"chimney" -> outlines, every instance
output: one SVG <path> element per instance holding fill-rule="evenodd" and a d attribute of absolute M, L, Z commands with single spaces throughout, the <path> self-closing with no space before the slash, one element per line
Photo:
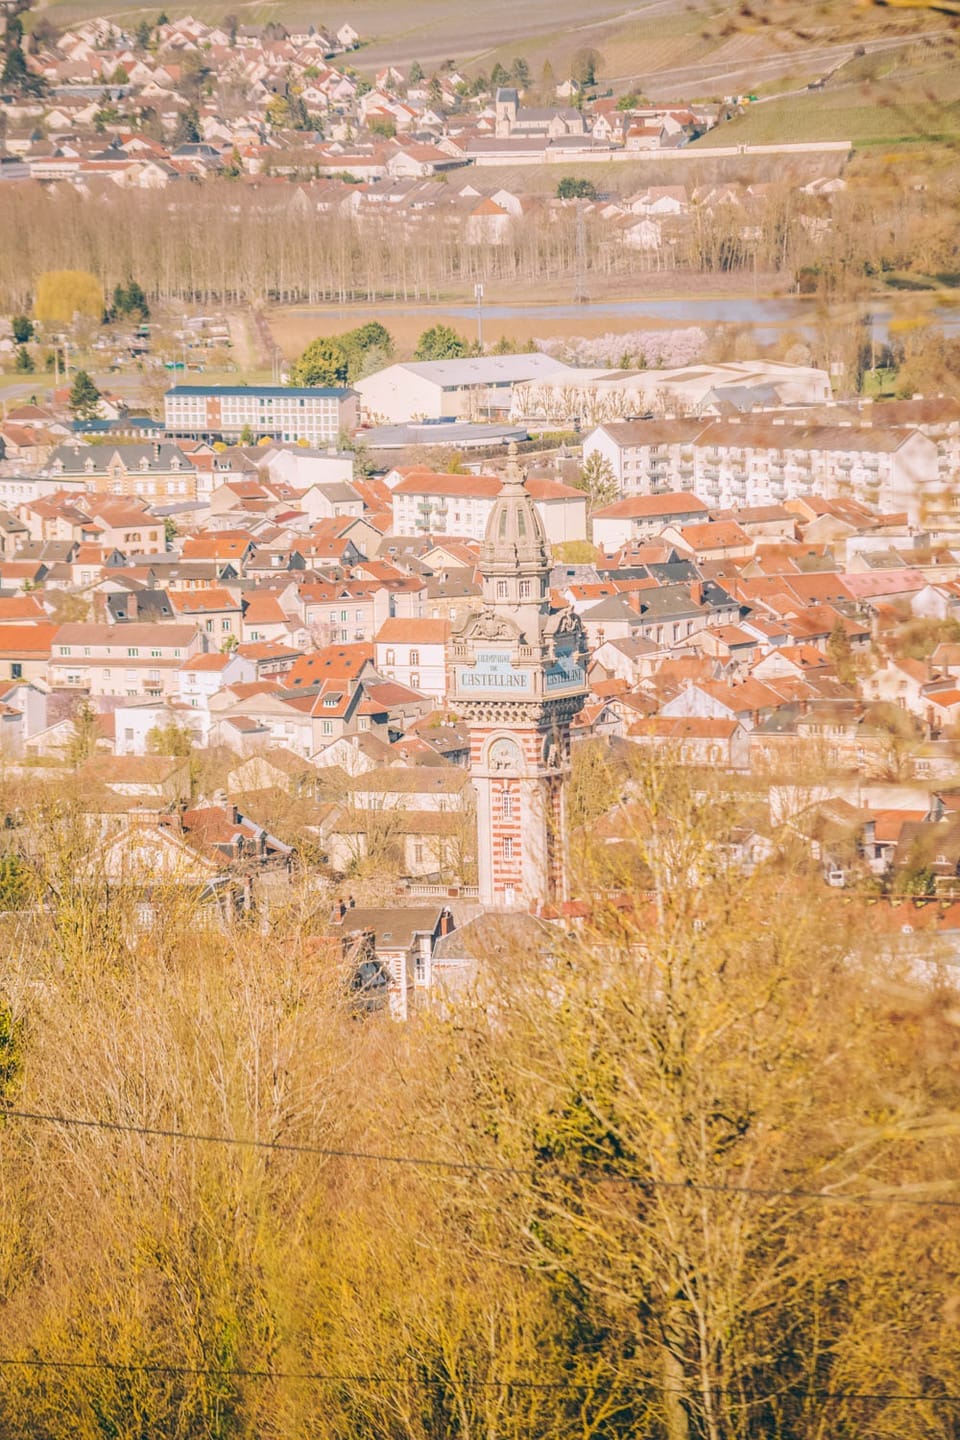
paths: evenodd
<path fill-rule="evenodd" d="M 153 451 L 155 461 L 159 461 L 160 457 L 160 446 L 159 442 L 154 442 Z"/>
<path fill-rule="evenodd" d="M 699 581 L 695 581 L 690 583 L 690 596 L 693 603 L 699 606 L 703 604 L 703 584 Z"/>

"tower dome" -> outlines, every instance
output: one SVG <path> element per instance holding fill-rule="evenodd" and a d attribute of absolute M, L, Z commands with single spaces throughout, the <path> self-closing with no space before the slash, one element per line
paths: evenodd
<path fill-rule="evenodd" d="M 480 556 L 480 571 L 483 576 L 546 577 L 551 567 L 549 548 L 542 520 L 526 488 L 524 475 L 518 464 L 516 442 L 511 442 L 508 462 L 501 491 L 490 513 Z"/>

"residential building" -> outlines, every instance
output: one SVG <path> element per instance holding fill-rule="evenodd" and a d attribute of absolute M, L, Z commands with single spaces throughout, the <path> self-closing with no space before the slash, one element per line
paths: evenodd
<path fill-rule="evenodd" d="M 58 628 L 55 624 L 36 623 L 27 625 L 15 623 L 0 623 L 0 679 L 32 681 L 37 680 L 46 680 L 50 664 L 51 652 Z"/>
<path fill-rule="evenodd" d="M 708 508 L 704 501 L 688 491 L 672 490 L 661 494 L 635 494 L 595 510 L 592 517 L 593 542 L 608 552 L 613 552 L 628 544 L 657 536 L 669 525 L 686 525 L 708 519 Z"/>
<path fill-rule="evenodd" d="M 71 623 L 59 627 L 54 636 L 49 663 L 49 681 L 52 686 L 85 692 L 92 696 L 157 697 L 179 695 L 180 673 L 182 663 L 202 650 L 204 641 L 193 625 L 128 623 L 123 625 L 88 623 Z"/>
<path fill-rule="evenodd" d="M 245 432 L 257 438 L 265 436 L 281 441 L 305 441 L 310 445 L 326 446 L 335 443 L 341 431 L 354 429 L 357 423 L 357 399 L 354 390 L 333 387 L 231 386 L 176 385 L 165 395 L 165 427 L 168 434 L 194 439 L 238 442 Z"/>
<path fill-rule="evenodd" d="M 639 421 L 606 423 L 594 430 L 584 443 L 585 456 L 597 453 L 606 458 L 625 493 L 653 495 L 681 488 L 692 492 L 713 508 L 771 506 L 813 495 L 861 502 L 888 513 L 905 512 L 910 525 L 927 525 L 933 532 L 960 530 L 960 504 L 951 485 L 943 483 L 938 442 L 917 429 L 813 422 L 803 415 L 781 412 L 705 421 Z"/>
<path fill-rule="evenodd" d="M 446 649 L 450 634 L 450 623 L 442 619 L 388 618 L 381 626 L 375 640 L 375 665 L 380 673 L 413 690 L 442 700 L 446 693 Z"/>
<path fill-rule="evenodd" d="M 608 461 L 622 495 L 654 495 L 669 491 L 689 488 L 695 475 L 695 442 L 706 426 L 702 420 L 685 418 L 669 420 L 612 421 L 598 427 L 585 438 L 583 451 L 585 461 L 596 453 Z"/>
<path fill-rule="evenodd" d="M 439 474 L 425 469 L 391 472 L 395 476 L 403 476 L 392 486 L 393 534 L 405 536 L 436 534 L 482 541 L 492 509 L 503 488 L 503 481 L 492 475 Z M 550 544 L 586 539 L 586 496 L 584 492 L 554 480 L 533 478 L 527 481 L 527 491 L 537 510 Z"/>
<path fill-rule="evenodd" d="M 197 468 L 174 444 L 162 442 L 94 446 L 60 445 L 51 454 L 44 474 L 60 483 L 81 481 L 85 489 L 114 496 L 134 496 L 153 504 L 187 500 L 196 498 Z"/>
<path fill-rule="evenodd" d="M 235 684 L 252 683 L 256 678 L 256 667 L 254 663 L 241 655 L 229 653 L 199 652 L 182 663 L 179 673 L 178 697 L 182 704 L 194 708 L 208 709 L 210 697 L 222 689 Z"/>

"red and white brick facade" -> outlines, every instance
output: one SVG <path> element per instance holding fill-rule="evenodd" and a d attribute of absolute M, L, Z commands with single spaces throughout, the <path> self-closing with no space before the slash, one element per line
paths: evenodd
<path fill-rule="evenodd" d="M 570 608 L 552 609 L 549 587 L 550 560 L 543 525 L 513 459 L 500 494 L 490 514 L 480 562 L 484 599 L 482 612 L 470 616 L 450 640 L 448 694 L 471 730 L 471 773 L 477 800 L 478 873 L 481 904 L 493 907 L 532 906 L 567 898 L 564 789 L 569 772 L 571 723 L 586 695 L 586 641 L 578 618 Z"/>

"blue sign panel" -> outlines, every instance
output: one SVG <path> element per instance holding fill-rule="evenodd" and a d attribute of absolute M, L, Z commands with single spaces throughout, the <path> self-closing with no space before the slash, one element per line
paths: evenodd
<path fill-rule="evenodd" d="M 457 666 L 457 689 L 463 693 L 482 691 L 502 695 L 529 695 L 533 693 L 533 673 L 528 669 L 517 669 L 511 664 L 509 652 L 496 650 L 484 650 L 477 653 L 476 663 L 473 667 Z"/>

